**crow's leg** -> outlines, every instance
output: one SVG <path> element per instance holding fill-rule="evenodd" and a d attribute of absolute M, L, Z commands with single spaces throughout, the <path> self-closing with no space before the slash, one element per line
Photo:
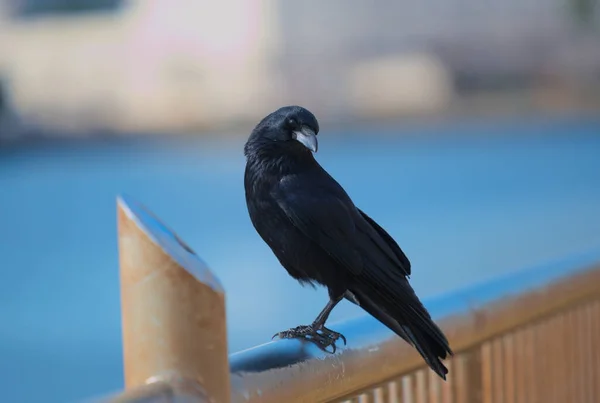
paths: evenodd
<path fill-rule="evenodd" d="M 336 341 L 341 338 L 346 345 L 346 338 L 340 333 L 331 330 L 324 326 L 330 314 L 337 304 L 342 300 L 343 296 L 339 296 L 341 297 L 333 299 L 331 298 L 325 307 L 317 317 L 311 326 L 314 329 L 319 330 L 322 334 L 331 339 L 335 342 Z"/>
<path fill-rule="evenodd" d="M 312 324 L 299 326 L 276 334 L 272 337 L 287 338 L 303 338 L 313 342 L 326 352 L 327 347 L 331 346 L 334 354 L 336 350 L 335 342 L 341 338 L 346 345 L 346 338 L 341 334 L 329 329 L 324 326 L 331 312 L 344 296 L 340 296 L 339 298 L 331 298 Z"/>

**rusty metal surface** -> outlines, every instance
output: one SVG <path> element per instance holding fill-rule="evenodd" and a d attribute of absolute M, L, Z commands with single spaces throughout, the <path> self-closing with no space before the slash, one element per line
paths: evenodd
<path fill-rule="evenodd" d="M 510 329 L 503 335 L 494 337 L 458 353 L 450 362 L 451 367 L 457 370 L 445 385 L 452 392 L 446 396 L 440 396 L 434 378 L 430 375 L 428 384 L 424 384 L 420 378 L 423 368 L 386 382 L 387 385 L 401 384 L 402 379 L 409 379 L 408 389 L 402 398 L 382 397 L 374 393 L 380 387 L 374 387 L 360 394 L 363 403 L 410 403 L 421 402 L 434 403 L 443 402 L 471 403 L 488 402 L 492 403 L 533 402 L 562 403 L 590 403 L 598 401 L 598 374 L 595 368 L 600 347 L 596 341 L 600 339 L 596 327 L 600 320 L 597 310 L 600 303 L 600 294 L 591 299 L 586 299 L 519 327 Z M 423 389 L 428 392 L 424 398 Z"/>
<path fill-rule="evenodd" d="M 118 230 L 125 383 L 128 388 L 137 387 L 153 380 L 181 378 L 189 379 L 201 385 L 214 402 L 229 402 L 230 396 L 225 309 L 225 294 L 218 281 L 192 250 L 146 209 L 132 200 L 118 199 Z"/>
<path fill-rule="evenodd" d="M 87 401 L 84 403 L 208 403 L 212 402 L 200 384 L 195 381 L 183 378 L 171 378 L 171 379 L 153 382 L 113 395 Z"/>
<path fill-rule="evenodd" d="M 600 251 L 593 251 L 566 260 L 546 265 L 442 298 L 437 306 L 427 304 L 435 318 L 440 321 L 457 355 L 451 362 L 456 370 L 449 375 L 452 393 L 445 399 L 460 402 L 532 401 L 542 394 L 551 396 L 540 384 L 539 371 L 548 372 L 536 359 L 551 341 L 543 334 L 537 339 L 535 326 L 541 321 L 600 297 Z M 426 397 L 423 391 L 431 378 L 418 375 L 424 363 L 415 351 L 374 319 L 366 316 L 331 327 L 345 334 L 348 339 L 348 346 L 340 348 L 336 355 L 324 353 L 310 344 L 296 340 L 280 340 L 231 355 L 232 402 L 285 402 L 374 401 L 404 401 L 398 397 L 382 400 L 372 394 L 381 386 L 388 388 L 391 381 L 411 401 L 439 401 L 439 393 L 428 388 Z M 501 339 L 508 333 L 515 333 L 509 348 L 516 353 L 507 360 L 506 345 Z M 573 374 L 578 358 L 563 356 Z M 411 382 L 397 381 L 402 374 L 407 374 Z M 571 344 L 576 342 L 571 333 L 568 340 Z M 510 373 L 508 365 L 518 369 Z M 502 390 L 501 397 L 494 392 Z M 568 321 L 570 327 L 577 325 Z"/>

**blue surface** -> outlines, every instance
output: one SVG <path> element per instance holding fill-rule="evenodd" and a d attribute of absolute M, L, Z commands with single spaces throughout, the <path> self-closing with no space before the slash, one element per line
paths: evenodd
<path fill-rule="evenodd" d="M 233 138 L 223 142 L 201 140 L 100 145 L 95 147 L 69 146 L 0 153 L 0 315 L 0 382 L 7 401 L 32 402 L 44 396 L 46 402 L 67 401 L 120 388 L 122 384 L 115 206 L 115 195 L 126 192 L 142 202 L 161 218 L 209 264 L 227 291 L 229 342 L 232 352 L 268 341 L 274 332 L 312 320 L 325 303 L 326 292 L 298 286 L 286 273 L 253 230 L 245 208 L 242 181 L 244 159 L 242 153 L 243 138 Z M 336 135 L 323 128 L 317 158 L 347 190 L 359 206 L 380 223 L 399 241 L 413 263 L 412 283 L 421 297 L 432 297 L 559 257 L 600 245 L 600 119 L 464 123 L 424 129 L 393 128 L 376 135 L 377 130 Z M 362 315 L 361 311 L 345 302 L 333 312 L 332 321 Z M 401 132 L 407 136 L 386 136 Z"/>

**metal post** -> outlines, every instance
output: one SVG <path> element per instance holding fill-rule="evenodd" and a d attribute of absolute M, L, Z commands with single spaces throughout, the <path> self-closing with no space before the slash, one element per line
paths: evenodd
<path fill-rule="evenodd" d="M 120 271 L 125 384 L 128 389 L 155 381 L 171 383 L 196 382 L 203 388 L 210 400 L 216 403 L 230 403 L 229 366 L 227 348 L 225 306 L 225 296 L 222 286 L 197 255 L 151 213 L 141 205 L 129 199 L 119 198 L 118 203 L 118 236 Z"/>

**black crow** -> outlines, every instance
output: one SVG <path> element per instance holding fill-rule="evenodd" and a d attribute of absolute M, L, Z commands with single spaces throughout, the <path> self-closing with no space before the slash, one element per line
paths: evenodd
<path fill-rule="evenodd" d="M 445 335 L 433 321 L 408 282 L 408 277 L 411 273 L 411 264 L 401 249 L 388 233 L 365 213 L 355 206 L 345 191 L 321 166 L 312 155 L 317 149 L 318 122 L 311 112 L 299 106 L 289 106 L 280 108 L 263 119 L 252 132 L 244 148 L 246 163 L 244 183 L 247 206 L 251 220 L 256 230 L 291 276 L 304 284 L 319 284 L 327 287 L 330 300 L 311 325 L 293 328 L 274 335 L 284 338 L 307 338 L 324 349 L 331 346 L 335 353 L 335 342 L 340 338 L 345 342 L 344 336 L 325 327 L 325 323 L 331 311 L 344 298 L 358 305 L 416 348 L 430 367 L 444 380 L 448 371 L 441 360 L 453 354 Z"/>

